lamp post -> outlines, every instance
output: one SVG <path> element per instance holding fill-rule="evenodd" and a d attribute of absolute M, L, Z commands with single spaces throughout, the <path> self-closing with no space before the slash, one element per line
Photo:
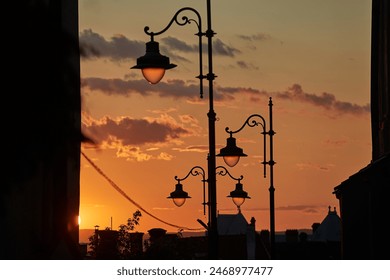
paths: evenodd
<path fill-rule="evenodd" d="M 181 207 L 185 203 L 186 199 L 191 198 L 186 191 L 183 190 L 183 186 L 181 182 L 187 179 L 190 175 L 195 176 L 202 175 L 203 191 L 203 210 L 205 216 L 205 209 L 207 204 L 210 210 L 210 202 L 206 202 L 206 198 L 205 191 L 206 187 L 205 183 L 209 181 L 205 177 L 205 172 L 203 168 L 199 166 L 194 166 L 182 179 L 177 176 L 174 177 L 177 182 L 175 186 L 175 190 L 166 198 L 172 199 L 176 206 Z M 226 168 L 222 166 L 218 166 L 215 170 L 217 175 L 225 176 L 227 175 L 233 180 L 237 181 L 235 189 L 232 191 L 230 193 L 227 197 L 231 197 L 233 202 L 237 207 L 240 212 L 240 206 L 244 203 L 246 199 L 250 199 L 247 192 L 243 190 L 243 186 L 241 182 L 243 178 L 242 174 L 239 178 L 234 178 Z M 209 232 L 210 226 L 210 211 L 209 212 L 208 223 L 207 229 Z"/>
<path fill-rule="evenodd" d="M 273 130 L 272 99 L 270 96 L 268 105 L 269 107 L 269 130 L 267 131 L 265 118 L 258 114 L 253 114 L 247 118 L 243 125 L 237 131 L 233 131 L 226 127 L 225 131 L 231 135 L 227 140 L 227 146 L 221 149 L 219 154 L 215 156 L 222 156 L 226 164 L 232 167 L 236 165 L 241 157 L 247 155 L 243 153 L 243 149 L 236 146 L 236 140 L 232 135 L 239 132 L 247 125 L 250 127 L 256 127 L 260 125 L 262 128 L 263 140 L 263 161 L 262 163 L 264 167 L 264 179 L 266 176 L 266 165 L 269 165 L 270 170 L 269 179 L 269 192 L 270 214 L 270 232 L 271 258 L 275 259 L 275 212 L 274 197 L 275 187 L 274 189 L 273 167 L 275 163 L 273 157 L 273 137 L 275 133 Z M 266 160 L 267 151 L 266 138 L 267 134 L 269 137 L 269 161 Z"/>
<path fill-rule="evenodd" d="M 207 0 L 207 30 L 202 32 L 201 16 L 198 11 L 190 7 L 185 7 L 178 10 L 165 28 L 158 32 L 150 32 L 148 26 L 144 27 L 144 32 L 150 36 L 150 42 L 146 43 L 146 54 L 137 59 L 137 64 L 131 68 L 136 69 L 141 69 L 144 76 L 152 85 L 161 80 L 165 73 L 165 70 L 175 67 L 177 65 L 169 63 L 169 58 L 160 54 L 158 42 L 154 41 L 154 37 L 162 34 L 169 29 L 173 23 L 183 26 L 187 24 L 194 23 L 198 26 L 198 31 L 197 35 L 199 39 L 199 74 L 196 78 L 200 79 L 200 97 L 203 98 L 203 80 L 208 79 L 209 106 L 208 119 L 209 141 L 208 179 L 208 195 L 210 206 L 209 237 L 210 259 L 217 259 L 218 253 L 217 209 L 216 188 L 216 176 L 215 172 L 216 164 L 215 141 L 215 128 L 216 114 L 214 110 L 213 97 L 213 82 L 216 76 L 213 72 L 212 47 L 212 39 L 215 34 L 211 26 L 211 0 Z M 207 36 L 208 71 L 207 75 L 203 75 L 202 48 L 202 37 Z M 197 17 L 194 19 L 184 16 L 179 20 L 178 15 L 185 11 L 192 12 Z"/>

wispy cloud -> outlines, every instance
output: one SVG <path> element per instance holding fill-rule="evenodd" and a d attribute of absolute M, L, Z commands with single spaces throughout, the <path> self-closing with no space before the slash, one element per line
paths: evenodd
<path fill-rule="evenodd" d="M 172 149 L 178 151 L 183 152 L 198 152 L 203 153 L 208 151 L 209 149 L 209 147 L 205 145 L 194 145 L 192 146 L 188 146 L 184 148 L 174 148 Z"/>
<path fill-rule="evenodd" d="M 259 100 L 259 98 L 266 96 L 272 96 L 287 100 L 309 104 L 324 109 L 324 110 L 333 112 L 338 115 L 346 114 L 359 115 L 364 115 L 370 112 L 370 104 L 362 105 L 354 103 L 343 101 L 337 100 L 336 96 L 331 93 L 323 92 L 319 94 L 305 92 L 300 84 L 294 84 L 287 89 L 288 90 L 277 92 L 272 92 L 253 90 L 251 92 L 251 98 L 254 102 Z"/>
<path fill-rule="evenodd" d="M 262 41 L 271 40 L 273 38 L 270 34 L 264 33 L 256 33 L 258 34 L 246 35 L 238 35 L 236 36 L 245 41 L 251 41 L 249 42 L 258 41 Z"/>
<path fill-rule="evenodd" d="M 233 100 L 236 93 L 245 93 L 249 94 L 252 101 L 257 101 L 264 96 L 273 96 L 287 100 L 295 101 L 310 104 L 338 114 L 345 114 L 362 115 L 370 112 L 370 108 L 369 104 L 361 105 L 345 101 L 338 100 L 334 94 L 326 92 L 318 93 L 309 93 L 304 91 L 301 85 L 295 83 L 286 90 L 279 92 L 269 92 L 252 88 L 215 86 L 219 93 L 215 95 L 215 101 Z M 131 80 L 91 78 L 87 78 L 82 81 L 83 88 L 88 88 L 93 91 L 98 90 L 107 94 L 111 94 L 127 96 L 136 93 L 143 95 L 157 94 L 161 97 L 183 98 L 194 99 L 194 92 L 198 91 L 198 85 L 190 83 L 186 83 L 181 80 L 171 80 L 166 82 L 162 82 L 152 87 L 143 80 Z M 81 55 L 83 59 L 104 58 L 116 61 L 136 58 L 145 53 L 145 42 L 139 41 L 131 40 L 122 35 L 115 35 L 108 39 L 90 29 L 85 29 L 80 34 L 80 43 Z M 171 55 L 177 55 L 177 51 L 185 53 L 194 52 L 198 51 L 198 45 L 190 45 L 185 42 L 173 37 L 166 37 L 161 39 L 165 45 L 167 50 L 175 49 L 175 52 Z M 213 46 L 213 50 L 216 54 L 233 57 L 241 51 L 224 43 L 220 39 L 216 39 Z M 265 33 L 260 33 L 251 35 L 239 35 L 242 40 L 253 42 L 258 41 L 271 40 L 272 36 Z M 238 61 L 237 64 L 241 69 L 256 69 L 257 67 L 249 63 L 242 61 Z M 181 59 L 186 60 L 183 56 Z"/>
<path fill-rule="evenodd" d="M 91 77 L 82 79 L 81 87 L 85 91 L 98 91 L 108 95 L 116 95 L 128 97 L 134 94 L 137 94 L 145 96 L 150 96 L 150 95 L 162 97 L 168 97 L 176 99 L 180 99 L 184 98 L 189 100 L 198 99 L 197 93 L 199 92 L 199 85 L 197 84 L 187 83 L 181 80 L 176 79 L 158 83 L 158 84 L 152 86 L 144 80 L 134 80 L 112 79 L 108 79 Z M 222 92 L 215 97 L 216 101 L 231 100 L 234 98 L 226 91 L 220 91 Z M 203 91 L 207 92 L 207 87 L 205 87 Z"/>
<path fill-rule="evenodd" d="M 223 42 L 219 39 L 216 39 L 213 43 L 213 53 L 226 56 L 233 57 L 237 54 L 241 53 L 242 52 L 233 47 L 229 46 Z"/>
<path fill-rule="evenodd" d="M 155 119 L 150 118 L 140 119 L 125 117 L 114 119 L 109 117 L 105 117 L 99 120 L 94 120 L 85 116 L 83 117 L 88 119 L 82 123 L 82 130 L 84 134 L 93 139 L 99 148 L 117 149 L 116 155 L 130 160 L 135 159 L 138 161 L 146 161 L 151 159 L 166 160 L 170 160 L 174 157 L 166 152 L 157 152 L 158 150 L 155 146 L 151 147 L 146 147 L 143 151 L 143 145 L 167 145 L 167 143 L 174 145 L 180 143 L 179 138 L 192 135 L 191 129 L 188 129 L 170 117 L 166 116 L 161 116 Z"/>
<path fill-rule="evenodd" d="M 142 55 L 145 51 L 145 42 L 140 41 L 130 40 L 122 35 L 115 35 L 108 40 L 107 40 L 101 35 L 92 31 L 91 29 L 87 29 L 82 31 L 79 35 L 80 47 L 80 52 L 81 58 L 86 59 L 91 59 L 104 58 L 109 59 L 115 61 L 123 60 L 131 58 L 136 58 Z"/>
<path fill-rule="evenodd" d="M 243 61 L 237 61 L 236 63 L 239 67 L 243 69 L 247 69 L 258 70 L 259 68 L 259 67 L 251 63 Z"/>
<path fill-rule="evenodd" d="M 297 211 L 309 214 L 314 214 L 319 213 L 324 211 L 328 206 L 324 205 L 287 205 L 285 206 L 280 206 L 275 208 L 276 211 Z M 245 211 L 269 211 L 268 207 L 261 208 L 257 207 L 253 207 L 251 208 L 245 208 Z M 225 211 L 230 210 L 228 211 L 235 210 L 234 208 L 233 208 L 225 208 L 219 210 Z"/>
<path fill-rule="evenodd" d="M 109 117 L 106 117 L 101 120 L 92 122 L 88 125 L 83 124 L 83 131 L 88 135 L 94 134 L 96 142 L 98 142 L 115 140 L 120 142 L 124 145 L 142 145 L 148 143 L 159 143 L 169 141 L 169 140 L 178 138 L 182 135 L 186 135 L 190 133 L 190 131 L 176 123 L 160 122 L 158 120 L 136 119 L 125 117 L 118 119 L 113 119 Z M 98 134 L 94 133 L 98 130 Z"/>
<path fill-rule="evenodd" d="M 117 34 L 108 39 L 90 29 L 87 29 L 80 32 L 79 36 L 80 46 L 80 54 L 82 59 L 108 59 L 114 61 L 119 61 L 129 59 L 134 59 L 145 54 L 145 41 L 132 40 L 121 34 Z M 174 60 L 188 61 L 188 59 L 177 53 L 195 53 L 199 52 L 199 46 L 195 44 L 191 45 L 174 37 L 167 37 L 161 38 L 160 48 L 160 52 Z M 217 55 L 233 57 L 241 52 L 239 50 L 226 44 L 219 39 L 215 39 L 213 47 L 213 54 Z M 202 50 L 207 51 L 206 45 Z"/>
<path fill-rule="evenodd" d="M 299 211 L 307 213 L 318 213 L 319 211 L 323 211 L 324 208 L 328 206 L 320 205 L 288 205 L 286 206 L 281 206 L 276 208 L 276 210 L 281 211 Z"/>
<path fill-rule="evenodd" d="M 294 102 L 306 103 L 316 107 L 322 108 L 326 111 L 332 112 L 336 115 L 348 114 L 357 115 L 365 115 L 370 112 L 370 108 L 369 104 L 364 105 L 338 100 L 334 94 L 325 92 L 319 94 L 315 93 L 309 93 L 304 91 L 300 84 L 294 84 L 284 91 L 272 92 L 249 87 L 225 87 L 218 85 L 214 86 L 216 91 L 215 101 L 231 101 L 235 99 L 235 95 L 240 94 L 246 94 L 252 102 L 258 102 L 262 99 L 270 96 Z M 195 99 L 196 95 L 195 93 L 199 91 L 198 85 L 191 83 L 187 83 L 181 79 L 169 80 L 152 86 L 143 80 L 134 80 L 112 79 L 95 78 L 91 77 L 82 79 L 82 87 L 84 91 L 99 91 L 105 94 L 112 95 L 119 95 L 127 97 L 133 94 L 138 94 L 146 96 L 152 95 L 177 99 L 185 98 L 189 100 Z M 207 92 L 207 87 L 204 91 Z"/>
<path fill-rule="evenodd" d="M 315 170 L 327 172 L 331 170 L 334 166 L 334 164 L 322 164 L 306 162 L 301 162 L 303 163 L 297 163 L 296 165 L 299 170 Z"/>
<path fill-rule="evenodd" d="M 310 214 L 315 213 L 313 214 L 318 213 L 323 211 L 329 206 L 325 205 L 309 205 L 303 204 L 301 205 L 288 205 L 276 207 L 276 209 L 274 210 L 281 211 L 298 211 Z"/>
<path fill-rule="evenodd" d="M 341 114 L 346 113 L 357 115 L 365 114 L 370 112 L 370 108 L 369 104 L 364 105 L 360 105 L 348 102 L 337 100 L 335 95 L 330 93 L 324 92 L 320 94 L 308 93 L 303 90 L 301 85 L 297 84 L 294 84 L 285 91 L 276 93 L 279 98 L 281 98 L 294 101 L 298 101 L 314 105 L 315 106 L 321 107 L 327 110 L 331 110 L 337 112 Z"/>

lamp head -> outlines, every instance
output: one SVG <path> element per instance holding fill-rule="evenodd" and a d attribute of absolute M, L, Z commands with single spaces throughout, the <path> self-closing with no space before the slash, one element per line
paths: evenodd
<path fill-rule="evenodd" d="M 234 137 L 230 136 L 227 140 L 227 144 L 225 148 L 220 149 L 220 153 L 215 156 L 222 156 L 225 162 L 228 166 L 233 167 L 239 162 L 240 157 L 246 157 L 247 155 L 243 153 L 243 149 L 236 146 L 236 140 Z"/>
<path fill-rule="evenodd" d="M 183 191 L 183 187 L 182 184 L 178 183 L 177 183 L 175 187 L 175 191 L 171 192 L 169 197 L 166 198 L 172 199 L 175 205 L 179 207 L 183 205 L 185 202 L 187 198 L 191 198 L 188 194 L 187 192 Z"/>
<path fill-rule="evenodd" d="M 171 64 L 168 57 L 160 54 L 159 49 L 159 43 L 152 40 L 146 43 L 146 52 L 144 56 L 137 58 L 137 64 L 130 69 L 141 69 L 142 73 L 145 78 L 149 83 L 154 84 L 158 83 L 163 77 L 165 73 L 165 70 L 170 69 L 176 67 L 176 64 Z"/>
<path fill-rule="evenodd" d="M 245 199 L 250 199 L 247 192 L 243 190 L 243 186 L 241 183 L 237 183 L 236 186 L 235 190 L 230 192 L 230 195 L 227 197 L 231 197 L 234 203 L 237 207 L 240 207 L 245 201 Z"/>

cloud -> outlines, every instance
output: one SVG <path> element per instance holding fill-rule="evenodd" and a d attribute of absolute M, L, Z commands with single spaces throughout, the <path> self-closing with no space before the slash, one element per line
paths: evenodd
<path fill-rule="evenodd" d="M 213 53 L 225 56 L 233 57 L 237 54 L 242 53 L 238 49 L 228 46 L 219 39 L 216 39 L 213 43 Z"/>
<path fill-rule="evenodd" d="M 260 68 L 256 66 L 251 63 L 249 63 L 242 61 L 237 61 L 236 63 L 239 67 L 243 69 L 248 69 L 257 70 Z"/>
<path fill-rule="evenodd" d="M 326 206 L 322 205 L 289 205 L 285 206 L 281 206 L 276 208 L 276 210 L 281 211 L 301 211 L 307 213 L 318 213 L 320 209 L 322 210 Z"/>
<path fill-rule="evenodd" d="M 162 143 L 181 137 L 181 136 L 190 134 L 190 131 L 176 123 L 170 122 L 159 122 L 158 120 L 136 119 L 125 117 L 115 120 L 109 117 L 106 117 L 99 121 L 93 121 L 88 125 L 83 124 L 83 131 L 88 135 L 93 135 L 98 143 L 105 141 L 109 143 L 112 142 L 120 142 L 123 146 L 134 145 L 141 145 L 153 143 Z"/>
<path fill-rule="evenodd" d="M 82 79 L 81 86 L 83 91 L 98 91 L 108 95 L 117 95 L 127 97 L 131 96 L 133 94 L 137 94 L 145 96 L 154 95 L 152 96 L 168 97 L 176 99 L 180 99 L 185 98 L 191 100 L 199 99 L 199 85 L 191 83 L 187 83 L 181 80 L 175 79 L 162 82 L 152 86 L 144 80 L 105 79 L 101 78 L 91 77 Z M 215 101 L 232 100 L 233 98 L 229 93 L 221 88 L 216 88 L 217 90 L 221 89 L 220 94 L 216 94 Z M 204 92 L 207 92 L 208 88 L 204 86 Z"/>
<path fill-rule="evenodd" d="M 173 37 L 169 36 L 169 37 L 162 38 L 161 40 L 167 48 L 172 49 L 176 50 L 174 51 L 179 51 L 187 53 L 195 52 L 193 53 L 199 52 L 198 45 L 190 45 L 185 42 Z"/>
<path fill-rule="evenodd" d="M 96 59 L 103 58 L 115 61 L 120 61 L 128 59 L 135 59 L 145 54 L 146 42 L 142 41 L 131 40 L 121 34 L 117 34 L 108 39 L 90 29 L 84 29 L 79 35 L 80 55 L 82 59 Z M 174 60 L 189 61 L 188 59 L 178 54 L 178 52 L 187 53 L 199 53 L 199 45 L 190 45 L 183 41 L 170 36 L 161 39 L 162 44 L 160 44 L 160 53 L 169 57 Z M 233 57 L 241 51 L 226 44 L 219 39 L 215 39 L 213 46 L 213 54 L 217 55 Z M 206 45 L 204 45 L 202 50 L 207 51 Z"/>
<path fill-rule="evenodd" d="M 117 157 L 125 158 L 128 160 L 147 161 L 152 159 L 163 160 L 170 160 L 174 157 L 166 152 L 161 152 L 157 153 L 159 146 L 168 145 L 174 145 L 181 142 L 179 139 L 193 134 L 192 129 L 188 129 L 178 123 L 171 117 L 163 115 L 156 119 L 149 118 L 141 119 L 136 119 L 127 117 L 123 117 L 115 119 L 109 117 L 105 117 L 100 120 L 94 120 L 84 114 L 83 118 L 82 131 L 97 143 L 97 145 L 89 148 L 95 148 L 115 149 Z M 155 145 L 146 147 L 146 145 Z"/>
<path fill-rule="evenodd" d="M 87 29 L 82 31 L 79 35 L 80 49 L 80 55 L 82 59 L 91 59 L 104 58 L 109 59 L 114 61 L 118 61 L 127 59 L 132 58 L 137 58 L 145 53 L 145 42 L 140 41 L 128 40 L 125 36 L 121 35 L 115 35 L 108 40 L 107 40 L 101 35 L 92 31 L 91 29 Z"/>
<path fill-rule="evenodd" d="M 184 148 L 174 148 L 172 149 L 181 152 L 198 152 L 203 153 L 208 151 L 209 149 L 209 147 L 205 145 L 191 145 L 193 146 L 188 146 Z"/>
<path fill-rule="evenodd" d="M 330 93 L 324 92 L 320 94 L 309 93 L 305 92 L 299 84 L 294 84 L 283 92 L 277 92 L 273 94 L 278 97 L 284 99 L 293 101 L 297 101 L 310 104 L 331 111 L 335 112 L 339 114 L 347 114 L 360 115 L 365 114 L 370 112 L 370 108 L 369 104 L 364 105 L 360 105 L 348 102 L 341 101 L 337 100 L 335 95 Z"/>
<path fill-rule="evenodd" d="M 305 92 L 300 84 L 294 84 L 283 91 L 271 92 L 249 87 L 224 87 L 215 83 L 215 101 L 230 101 L 235 100 L 235 95 L 240 94 L 246 94 L 252 102 L 258 102 L 262 99 L 270 96 L 294 102 L 298 102 L 312 105 L 312 106 L 321 108 L 333 114 L 332 118 L 338 115 L 349 114 L 358 116 L 370 113 L 370 104 L 361 105 L 345 101 L 338 100 L 334 94 L 325 92 L 318 94 Z M 198 100 L 199 85 L 192 83 L 186 83 L 185 81 L 177 79 L 169 80 L 152 86 L 144 80 L 107 79 L 90 77 L 82 79 L 81 85 L 83 90 L 98 91 L 108 95 L 118 95 L 126 97 L 136 94 L 147 96 L 153 94 L 154 96 L 167 97 L 178 99 L 185 98 L 189 100 Z M 203 92 L 207 93 L 207 87 L 205 87 Z"/>
<path fill-rule="evenodd" d="M 258 34 L 248 35 L 237 35 L 239 38 L 245 41 L 251 41 L 249 42 L 258 41 L 262 41 L 271 40 L 272 38 L 273 37 L 269 34 L 265 33 L 256 33 Z"/>
<path fill-rule="evenodd" d="M 334 164 L 328 164 L 322 165 L 315 163 L 297 163 L 296 165 L 299 170 L 311 170 L 326 171 L 326 172 L 331 170 L 330 169 L 334 167 Z"/>
<path fill-rule="evenodd" d="M 275 208 L 276 211 L 298 211 L 310 214 L 314 214 L 322 212 L 324 208 L 328 207 L 324 205 L 288 205 L 286 206 L 280 206 Z M 254 207 L 250 208 L 245 208 L 245 211 L 256 211 L 254 212 L 261 211 L 269 211 L 268 207 L 261 208 L 257 207 Z M 220 209 L 221 211 L 232 210 L 234 209 L 232 208 L 227 208 L 223 209 Z"/>
<path fill-rule="evenodd" d="M 125 158 L 130 161 L 131 161 L 135 160 L 139 162 L 147 161 L 151 159 L 152 159 L 152 155 L 144 152 L 138 147 L 128 146 L 116 145 L 112 147 L 117 149 L 116 154 L 117 158 Z"/>

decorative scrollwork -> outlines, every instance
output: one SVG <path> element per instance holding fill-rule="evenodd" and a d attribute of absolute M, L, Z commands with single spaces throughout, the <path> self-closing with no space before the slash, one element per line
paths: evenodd
<path fill-rule="evenodd" d="M 176 181 L 181 182 L 179 181 L 183 181 L 189 177 L 190 175 L 195 176 L 201 175 L 203 179 L 202 180 L 202 181 L 206 181 L 205 178 L 205 172 L 203 168 L 199 166 L 194 166 L 188 173 L 185 177 L 181 178 L 180 178 L 177 176 L 174 177 Z"/>
<path fill-rule="evenodd" d="M 242 175 L 238 178 L 233 177 L 227 169 L 223 166 L 219 166 L 217 167 L 216 168 L 216 174 L 219 175 L 224 176 L 229 175 L 230 178 L 239 182 L 243 179 L 243 175 Z M 217 170 L 220 169 L 220 171 Z"/>
<path fill-rule="evenodd" d="M 266 122 L 263 116 L 262 116 L 258 114 L 252 114 L 252 115 L 248 117 L 244 123 L 238 130 L 234 131 L 230 130 L 229 126 L 225 128 L 225 131 L 231 135 L 239 132 L 247 125 L 250 127 L 261 126 L 263 130 L 263 133 L 265 133 L 266 129 Z M 255 118 L 259 118 L 261 121 L 256 120 Z"/>
<path fill-rule="evenodd" d="M 189 7 L 186 7 L 179 9 L 172 18 L 168 24 L 165 28 L 158 32 L 152 32 L 148 31 L 150 30 L 149 26 L 144 27 L 144 32 L 151 37 L 151 40 L 153 40 L 155 35 L 156 36 L 162 34 L 170 28 L 173 23 L 175 23 L 180 26 L 183 26 L 192 22 L 196 24 L 198 28 L 199 34 L 202 34 L 201 29 L 201 17 L 198 11 L 193 8 Z M 179 14 L 185 11 L 190 11 L 194 13 L 197 17 L 197 20 L 189 18 L 188 16 L 182 16 L 180 20 Z"/>

